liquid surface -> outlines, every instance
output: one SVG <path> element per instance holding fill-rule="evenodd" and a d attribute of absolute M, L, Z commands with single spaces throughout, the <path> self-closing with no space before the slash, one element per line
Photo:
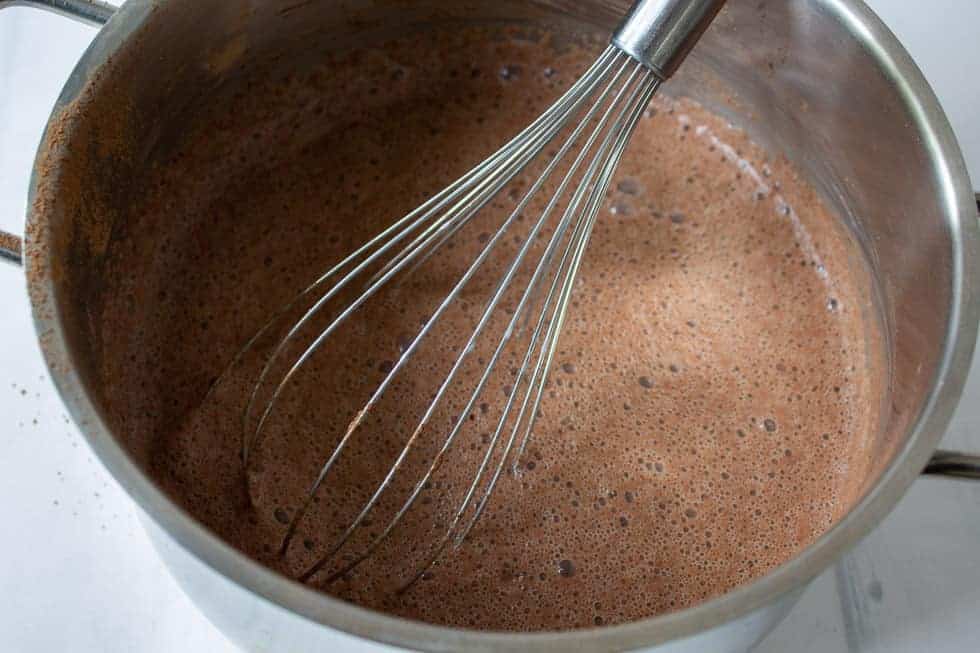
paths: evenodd
<path fill-rule="evenodd" d="M 339 552 L 309 584 L 361 605 L 428 622 L 483 629 L 554 630 L 620 623 L 691 606 L 765 574 L 797 553 L 847 511 L 864 479 L 880 398 L 878 355 L 869 344 L 868 280 L 847 234 L 790 165 L 755 146 L 745 135 L 691 102 L 657 98 L 641 120 L 597 219 L 533 434 L 515 469 L 508 463 L 483 516 L 460 548 L 450 546 L 414 585 L 397 592 L 432 557 L 487 449 L 524 354 L 518 337 L 469 413 L 458 416 L 495 342 L 481 340 L 392 485 Z M 281 324 L 227 372 L 235 354 L 280 306 L 352 249 L 481 160 L 537 116 L 592 60 L 596 52 L 555 37 L 501 28 L 426 35 L 335 58 L 305 72 L 232 82 L 187 122 L 189 135 L 157 153 L 132 210 L 137 228 L 115 241 L 101 316 L 105 337 L 120 354 L 103 360 L 113 418 L 139 460 L 183 506 L 232 544 L 264 564 L 297 578 L 331 549 L 401 451 L 549 193 L 531 203 L 495 254 L 406 364 L 297 522 L 304 496 L 345 429 L 536 175 L 525 173 L 433 259 L 365 305 L 289 383 L 242 468 L 242 410 Z M 366 548 L 403 502 L 458 418 L 464 421 L 455 445 L 402 522 L 370 559 L 334 583 L 326 577 Z M 519 297 L 508 294 L 492 317 L 488 333 L 501 333 Z M 329 321 L 330 309 L 297 339 L 304 345 Z M 279 550 L 292 523 L 297 524 L 284 555 Z M 546 236 L 531 248 L 540 257 Z"/>

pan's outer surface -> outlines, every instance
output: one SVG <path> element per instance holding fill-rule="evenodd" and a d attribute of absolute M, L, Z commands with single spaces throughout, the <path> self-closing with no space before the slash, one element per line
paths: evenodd
<path fill-rule="evenodd" d="M 227 47 L 245 38 L 238 65 L 266 56 L 283 42 L 352 45 L 370 31 L 420 20 L 423 10 L 443 21 L 485 17 L 588 23 L 610 31 L 627 7 L 625 1 L 374 2 L 321 3 L 208 0 L 131 0 L 105 24 L 67 82 L 52 115 L 34 167 L 23 255 L 39 340 L 58 390 L 96 454 L 142 509 L 150 536 L 187 592 L 219 627 L 248 650 L 316 650 L 336 643 L 336 630 L 401 646 L 432 650 L 608 650 L 733 651 L 746 649 L 783 617 L 805 584 L 874 527 L 895 504 L 929 461 L 959 398 L 975 343 L 978 315 L 978 232 L 973 194 L 960 151 L 934 95 L 895 37 L 857 0 L 731 0 L 673 87 L 724 113 L 767 145 L 787 153 L 856 229 L 880 283 L 893 379 L 890 425 L 879 438 L 880 466 L 863 499 L 842 521 L 793 560 L 761 579 L 693 608 L 621 626 L 557 633 L 484 633 L 438 627 L 386 616 L 339 601 L 267 570 L 215 537 L 157 489 L 110 431 L 94 379 L 102 343 L 85 316 L 86 297 L 98 286 L 98 262 L 119 225 L 112 218 L 123 213 L 117 191 L 158 132 L 156 116 L 175 115 L 227 74 Z M 82 1 L 45 0 L 99 21 L 109 12 Z"/>

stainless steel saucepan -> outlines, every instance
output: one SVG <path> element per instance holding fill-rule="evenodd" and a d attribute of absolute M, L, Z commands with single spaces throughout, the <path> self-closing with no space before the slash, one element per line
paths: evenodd
<path fill-rule="evenodd" d="M 118 10 L 94 0 L 0 0 L 0 7 L 32 4 L 103 26 L 69 78 L 52 113 L 35 162 L 24 239 L 0 233 L 0 255 L 25 267 L 38 338 L 53 378 L 72 416 L 101 460 L 139 506 L 152 539 L 184 589 L 213 622 L 247 650 L 328 650 L 338 631 L 406 647 L 433 650 L 591 650 L 738 651 L 747 649 L 783 617 L 807 582 L 829 566 L 890 511 L 921 472 L 980 478 L 980 457 L 935 450 L 959 398 L 973 352 L 980 308 L 980 237 L 975 200 L 961 154 L 937 100 L 905 50 L 860 0 L 731 0 L 666 93 L 691 96 L 724 115 L 770 149 L 788 155 L 854 230 L 877 278 L 890 366 L 890 389 L 884 427 L 875 437 L 875 469 L 860 502 L 833 528 L 794 559 L 764 577 L 696 607 L 625 625 L 569 632 L 522 634 L 456 630 L 393 618 L 339 601 L 267 570 L 215 537 L 162 493 L 143 472 L 108 423 L 99 359 L 110 346 L 86 311 L 99 298 L 103 257 L 125 225 L 127 184 L 162 134 L 180 130 L 182 114 L 237 69 L 316 50 L 347 48 L 389 34 L 446 21 L 513 21 L 611 33 L 626 8 L 627 0 L 350 0 L 343 2 L 288 0 L 131 0 Z"/>

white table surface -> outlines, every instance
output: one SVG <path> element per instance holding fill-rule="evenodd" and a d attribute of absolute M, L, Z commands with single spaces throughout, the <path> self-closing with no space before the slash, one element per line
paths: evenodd
<path fill-rule="evenodd" d="M 33 333 L 22 273 L 12 266 L 0 266 L 0 528 L 0 651 L 214 652 L 233 651 L 232 645 L 191 605 L 159 562 L 138 523 L 131 503 L 94 457 L 66 414 L 47 376 Z M 812 585 L 787 620 L 760 645 L 757 652 L 838 653 L 943 653 L 980 650 L 980 484 L 922 479 L 875 532 Z M 0 12 L 0 228 L 21 231 L 31 159 L 51 106 L 67 74 L 94 33 L 92 29 L 24 8 Z M 975 0 L 872 0 L 873 5 L 906 44 L 934 86 L 955 127 L 975 180 L 980 178 L 980 3 Z M 980 373 L 974 369 L 964 400 L 943 445 L 980 451 Z M 335 651 L 378 650 L 371 644 L 338 635 Z"/>

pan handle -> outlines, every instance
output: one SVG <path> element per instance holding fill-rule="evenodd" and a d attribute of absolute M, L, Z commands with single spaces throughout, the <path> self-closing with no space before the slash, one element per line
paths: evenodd
<path fill-rule="evenodd" d="M 33 7 L 47 10 L 92 26 L 101 26 L 116 12 L 115 7 L 101 0 L 0 0 L 0 9 L 15 6 Z"/>
<path fill-rule="evenodd" d="M 936 450 L 923 472 L 924 475 L 939 476 L 950 478 L 980 481 L 980 455 L 947 450 Z M 980 193 L 976 193 L 975 198 L 978 211 L 978 219 L 980 219 Z"/>
<path fill-rule="evenodd" d="M 933 455 L 923 472 L 924 475 L 942 476 L 952 478 L 980 481 L 980 456 L 953 451 L 937 450 Z"/>
<path fill-rule="evenodd" d="M 22 264 L 22 237 L 0 230 L 0 259 L 18 266 Z"/>
<path fill-rule="evenodd" d="M 116 11 L 115 7 L 101 0 L 0 0 L 0 10 L 10 7 L 20 6 L 37 8 L 46 10 L 78 21 L 87 25 L 100 26 L 107 22 Z M 0 259 L 16 265 L 22 265 L 22 237 L 0 230 Z"/>

